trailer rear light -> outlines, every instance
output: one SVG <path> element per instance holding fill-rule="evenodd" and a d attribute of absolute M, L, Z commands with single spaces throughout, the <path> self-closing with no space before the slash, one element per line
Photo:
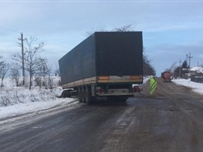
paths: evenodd
<path fill-rule="evenodd" d="M 99 76 L 98 79 L 101 80 L 109 80 L 109 76 Z"/>
<path fill-rule="evenodd" d="M 105 92 L 104 91 L 102 88 L 103 87 L 97 87 L 96 90 L 97 93 Z"/>
<path fill-rule="evenodd" d="M 135 76 L 130 76 L 131 81 L 132 80 L 135 80 L 142 79 L 142 76 L 140 75 L 133 75 Z"/>
<path fill-rule="evenodd" d="M 134 92 L 140 92 L 142 89 L 138 86 L 134 86 L 133 89 Z"/>

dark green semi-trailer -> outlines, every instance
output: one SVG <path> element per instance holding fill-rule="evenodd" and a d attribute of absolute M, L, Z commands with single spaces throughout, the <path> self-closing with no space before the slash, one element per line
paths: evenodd
<path fill-rule="evenodd" d="M 134 84 L 139 84 L 143 83 L 143 49 L 142 32 L 95 32 L 79 44 L 65 55 L 59 60 L 59 66 L 61 77 L 61 81 L 63 89 L 72 88 L 77 91 L 78 98 L 80 102 L 84 102 L 89 103 L 97 97 L 106 97 L 110 99 L 125 100 L 129 97 L 133 96 L 134 94 L 132 86 Z"/>

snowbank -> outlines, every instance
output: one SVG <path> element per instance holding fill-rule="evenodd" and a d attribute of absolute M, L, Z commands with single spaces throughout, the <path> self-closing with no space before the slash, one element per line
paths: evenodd
<path fill-rule="evenodd" d="M 187 79 L 173 79 L 175 80 L 171 80 L 178 85 L 181 85 L 192 88 L 193 91 L 203 95 L 203 83 L 199 83 L 193 82 L 189 79 L 185 80 Z"/>
<path fill-rule="evenodd" d="M 55 97 L 60 95 L 62 91 L 62 87 L 56 87 L 52 90 L 48 89 L 44 89 L 37 87 L 32 87 L 31 91 L 27 89 L 29 88 L 21 87 L 15 87 L 15 84 L 11 79 L 7 78 L 4 83 L 5 87 L 4 87 L 0 90 L 0 124 L 2 124 L 1 122 L 4 121 L 9 118 L 14 118 L 18 116 L 26 115 L 39 112 L 45 110 L 57 107 L 61 107 L 65 105 L 69 104 L 76 100 L 77 99 L 70 98 L 66 98 L 64 99 Z M 149 80 L 151 76 L 147 76 L 149 77 L 144 77 L 143 83 L 145 83 Z M 58 83 L 58 79 L 56 77 L 54 82 Z"/>
<path fill-rule="evenodd" d="M 47 109 L 54 108 L 54 107 L 66 105 L 74 101 L 76 99 L 70 98 L 57 98 L 56 96 L 61 94 L 62 89 L 59 87 L 52 90 L 41 89 L 37 87 L 36 87 L 31 90 L 26 89 L 28 88 L 19 87 L 17 88 L 4 88 L 0 90 L 0 120 L 8 118 L 14 117 L 25 114 L 41 111 Z"/>
<path fill-rule="evenodd" d="M 144 84 L 152 77 L 154 76 L 144 76 L 143 79 L 143 84 Z"/>
<path fill-rule="evenodd" d="M 193 67 L 189 70 L 191 71 L 199 73 L 203 73 L 203 67 L 199 67 L 195 66 L 197 67 Z"/>
<path fill-rule="evenodd" d="M 0 120 L 6 120 L 4 119 L 20 116 L 26 114 L 37 113 L 41 111 L 57 107 L 61 106 L 66 105 L 74 101 L 76 99 L 70 98 L 66 98 L 64 99 L 60 99 L 47 101 L 39 102 L 31 102 L 21 103 L 6 107 L 0 107 Z"/>
<path fill-rule="evenodd" d="M 44 111 L 50 109 L 55 109 L 71 103 L 77 99 L 69 98 L 56 98 L 58 97 L 55 97 L 60 95 L 62 91 L 62 87 L 56 87 L 58 82 L 57 77 L 55 83 L 55 84 L 53 89 L 48 89 L 37 87 L 32 87 L 31 91 L 28 88 L 24 87 L 15 87 L 15 83 L 11 80 L 12 79 L 6 78 L 4 84 L 6 86 L 1 89 L 0 90 L 0 124 L 2 124 L 1 121 L 2 122 L 9 118 L 13 118 L 24 115 L 29 114 L 35 114 L 41 111 Z"/>

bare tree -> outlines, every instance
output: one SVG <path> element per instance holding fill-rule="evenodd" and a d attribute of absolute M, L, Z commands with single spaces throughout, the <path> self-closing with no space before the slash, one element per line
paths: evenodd
<path fill-rule="evenodd" d="M 38 72 L 39 67 L 41 64 L 41 58 L 38 57 L 38 55 L 43 49 L 44 43 L 42 42 L 38 44 L 35 45 L 37 46 L 33 46 L 34 44 L 37 40 L 35 37 L 30 37 L 29 39 L 25 39 L 25 42 L 24 51 L 25 49 L 24 56 L 25 69 L 29 74 L 29 89 L 31 89 L 33 76 Z M 18 54 L 15 55 L 13 59 L 17 62 L 20 67 L 22 67 L 21 64 L 22 59 L 22 55 L 18 53 Z"/>
<path fill-rule="evenodd" d="M 135 26 L 132 24 L 127 24 L 129 25 L 125 25 L 121 27 L 115 28 L 111 30 L 110 31 L 126 32 L 129 31 L 135 31 L 134 28 Z M 107 32 L 109 31 L 105 29 L 105 28 L 101 28 L 95 31 L 100 32 Z M 84 35 L 89 36 L 93 34 L 95 30 L 90 31 L 86 32 L 86 34 Z"/>
<path fill-rule="evenodd" d="M 56 68 L 54 72 L 55 76 L 58 76 L 59 79 L 57 85 L 60 86 L 61 86 L 61 76 L 60 78 L 61 74 L 60 76 L 60 70 L 58 64 L 56 64 L 55 68 L 56 66 Z"/>
<path fill-rule="evenodd" d="M 85 33 L 85 37 L 86 35 L 87 37 L 93 34 L 95 31 L 100 32 L 105 32 L 109 31 L 104 28 L 101 28 L 96 30 L 92 29 L 92 30 Z"/>
<path fill-rule="evenodd" d="M 131 24 L 127 24 L 129 25 L 125 25 L 121 27 L 115 28 L 112 30 L 115 31 L 123 32 L 130 31 L 134 31 L 134 28 L 135 26 Z"/>
<path fill-rule="evenodd" d="M 60 76 L 60 70 L 57 68 L 54 73 L 55 73 L 55 76 Z"/>
<path fill-rule="evenodd" d="M 146 76 L 151 75 L 155 76 L 156 74 L 154 67 L 152 66 L 150 60 L 149 61 L 146 54 L 144 54 L 143 57 L 143 75 Z"/>
<path fill-rule="evenodd" d="M 175 68 L 173 72 L 173 76 L 174 78 L 181 77 L 182 77 L 181 70 L 182 70 L 181 66 L 179 66 Z"/>
<path fill-rule="evenodd" d="M 55 76 L 60 76 L 60 72 L 58 64 L 56 64 L 55 67 L 56 67 L 54 72 Z"/>
<path fill-rule="evenodd" d="M 19 70 L 17 66 L 13 66 L 11 69 L 11 76 L 14 81 L 15 81 L 17 87 L 18 86 L 20 85 L 19 82 L 20 75 Z"/>
<path fill-rule="evenodd" d="M 51 73 L 51 69 L 48 65 L 48 60 L 45 58 L 39 58 L 39 62 L 40 62 L 38 69 L 39 76 L 40 75 L 44 77 L 47 75 L 50 75 Z"/>
<path fill-rule="evenodd" d="M 10 65 L 4 61 L 0 61 L 0 71 L 1 85 L 1 89 L 4 85 L 4 82 L 3 84 L 4 79 L 6 76 L 6 75 L 10 68 Z M 0 59 L 4 58 L 2 56 L 1 55 Z"/>
<path fill-rule="evenodd" d="M 177 67 L 176 63 L 177 65 L 177 62 L 173 62 L 170 68 L 165 69 L 165 71 L 169 71 L 169 72 L 173 73 L 174 71 Z"/>
<path fill-rule="evenodd" d="M 173 72 L 177 67 L 177 62 L 175 62 L 171 65 L 170 70 L 172 74 Z"/>
<path fill-rule="evenodd" d="M 51 74 L 51 69 L 48 65 L 48 60 L 45 58 L 39 58 L 40 62 L 38 69 L 38 73 L 37 73 L 39 77 L 36 77 L 37 83 L 37 85 L 41 87 L 42 86 L 47 86 L 48 84 L 46 76 L 50 76 Z"/>
<path fill-rule="evenodd" d="M 3 56 L 0 56 L 0 60 L 2 60 Z M 0 61 L 0 65 L 2 65 L 3 61 Z"/>
<path fill-rule="evenodd" d="M 43 86 L 42 77 L 40 76 L 35 76 L 34 81 L 36 86 L 39 86 L 41 88 Z"/>
<path fill-rule="evenodd" d="M 48 77 L 48 85 L 47 86 L 51 91 L 51 93 L 54 85 L 53 80 L 53 78 L 51 78 L 50 74 Z"/>

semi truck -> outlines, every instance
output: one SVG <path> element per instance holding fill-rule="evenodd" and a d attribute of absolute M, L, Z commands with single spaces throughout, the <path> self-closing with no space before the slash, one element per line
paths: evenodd
<path fill-rule="evenodd" d="M 135 32 L 96 32 L 91 35 L 62 57 L 59 61 L 59 67 L 61 78 L 62 88 L 70 90 L 72 89 L 75 91 L 68 91 L 70 96 L 71 92 L 77 95 L 79 101 L 89 103 L 95 100 L 96 97 L 105 97 L 109 100 L 120 100 L 125 101 L 128 97 L 132 97 L 135 91 L 132 86 L 134 84 L 143 84 L 143 48 L 142 31 Z"/>
<path fill-rule="evenodd" d="M 169 71 L 165 71 L 161 73 L 161 77 L 164 83 L 165 82 L 171 82 L 172 76 L 171 72 Z"/>

